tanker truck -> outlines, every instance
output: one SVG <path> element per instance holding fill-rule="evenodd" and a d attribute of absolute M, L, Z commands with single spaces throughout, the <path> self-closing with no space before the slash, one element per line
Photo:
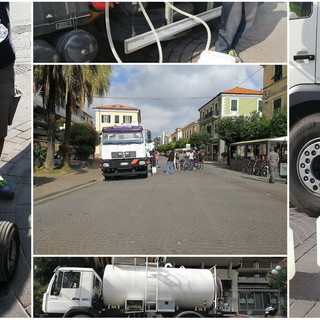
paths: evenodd
<path fill-rule="evenodd" d="M 106 265 L 102 280 L 92 268 L 58 267 L 55 271 L 53 276 L 43 297 L 42 309 L 47 316 L 60 317 L 171 317 L 212 317 L 217 316 L 217 301 L 222 295 L 222 283 L 216 276 L 215 267 L 210 270 L 201 269 L 173 268 L 168 264 L 164 267 L 159 267 L 157 262 L 150 263 L 146 261 L 145 265 L 122 265 L 110 264 Z"/>
<path fill-rule="evenodd" d="M 313 217 L 318 217 L 320 213 L 320 105 L 320 92 L 319 88 L 320 64 L 319 54 L 320 46 L 319 38 L 316 36 L 320 31 L 320 22 L 319 18 L 320 10 L 320 4 L 317 2 L 291 2 L 289 15 L 290 21 L 290 65 L 290 87 L 289 91 L 290 107 L 290 199 L 294 205 L 304 212 Z"/>
<path fill-rule="evenodd" d="M 6 282 L 12 279 L 16 271 L 19 259 L 20 245 L 20 241 L 19 234 L 17 226 L 13 223 L 6 221 L 1 221 L 0 224 L 0 282 Z"/>
<path fill-rule="evenodd" d="M 100 149 L 101 160 L 100 165 L 104 179 L 121 176 L 141 176 L 147 179 L 148 175 L 148 167 L 149 161 L 147 155 L 147 146 L 151 141 L 151 132 L 139 125 L 120 125 L 122 126 L 106 127 L 102 129 Z"/>

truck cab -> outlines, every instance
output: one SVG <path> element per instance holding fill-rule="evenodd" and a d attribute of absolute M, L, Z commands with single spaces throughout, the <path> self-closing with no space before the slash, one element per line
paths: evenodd
<path fill-rule="evenodd" d="M 100 165 L 103 176 L 107 179 L 108 177 L 127 176 L 141 176 L 147 178 L 148 176 L 148 165 L 149 163 L 147 155 L 147 145 L 151 140 L 151 134 L 149 130 L 145 130 L 142 126 L 126 125 L 120 125 L 122 126 L 104 127 L 102 131 L 101 144 L 101 161 Z"/>
<path fill-rule="evenodd" d="M 55 271 L 46 292 L 43 296 L 42 310 L 47 314 L 58 316 L 62 315 L 66 316 L 83 315 L 89 315 L 96 310 L 94 310 L 95 305 L 99 303 L 102 291 L 102 281 L 98 274 L 91 268 L 78 268 L 58 267 Z"/>
<path fill-rule="evenodd" d="M 310 216 L 319 217 L 320 213 L 320 208 L 319 204 L 320 198 L 320 62 L 319 58 L 320 42 L 320 24 L 319 17 L 320 3 L 316 2 L 290 2 L 289 23 L 290 30 L 289 55 L 289 63 L 290 81 L 289 85 L 290 117 L 290 199 L 294 204 L 298 208 Z"/>

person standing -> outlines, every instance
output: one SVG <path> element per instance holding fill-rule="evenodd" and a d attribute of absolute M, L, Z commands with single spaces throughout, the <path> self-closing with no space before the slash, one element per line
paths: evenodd
<path fill-rule="evenodd" d="M 236 62 L 243 62 L 239 56 L 236 50 L 238 44 L 242 36 L 252 27 L 256 14 L 258 7 L 258 2 L 223 2 L 222 6 L 221 17 L 221 23 L 218 35 L 218 38 L 215 44 L 215 51 L 228 54 L 232 56 L 236 59 Z"/>
<path fill-rule="evenodd" d="M 189 153 L 188 168 L 188 170 L 192 171 L 194 167 L 194 151 L 191 149 Z"/>
<path fill-rule="evenodd" d="M 278 166 L 279 160 L 279 155 L 278 153 L 274 151 L 274 147 L 271 147 L 268 156 L 267 156 L 269 164 L 269 168 L 270 176 L 269 183 L 275 183 L 275 173 Z"/>
<path fill-rule="evenodd" d="M 170 150 L 169 155 L 168 153 L 167 167 L 165 175 L 166 174 L 173 174 L 174 157 L 174 150 Z"/>
<path fill-rule="evenodd" d="M 2 153 L 6 135 L 7 137 L 8 125 L 11 125 L 9 118 L 10 110 L 10 106 L 14 96 L 15 79 L 14 74 L 15 50 L 12 41 L 10 25 L 9 10 L 9 2 L 0 2 L 0 158 Z M 14 194 L 13 189 L 9 183 L 0 175 L 0 196 L 7 199 L 13 198 Z"/>
<path fill-rule="evenodd" d="M 203 169 L 204 167 L 204 157 L 202 152 L 200 150 L 199 152 L 199 157 L 200 169 Z"/>

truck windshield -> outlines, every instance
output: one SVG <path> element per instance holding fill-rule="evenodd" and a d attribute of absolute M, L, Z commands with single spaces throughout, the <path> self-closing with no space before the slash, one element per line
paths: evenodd
<path fill-rule="evenodd" d="M 103 145 L 110 144 L 122 144 L 143 143 L 143 139 L 142 132 L 104 132 L 102 136 L 102 141 Z"/>

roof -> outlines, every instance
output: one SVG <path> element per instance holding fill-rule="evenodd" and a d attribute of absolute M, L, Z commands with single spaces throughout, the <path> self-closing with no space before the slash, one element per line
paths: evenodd
<path fill-rule="evenodd" d="M 93 109 L 101 109 L 118 110 L 141 110 L 139 109 L 134 107 L 128 106 L 118 104 L 116 105 L 109 105 L 96 107 Z"/>
<path fill-rule="evenodd" d="M 238 87 L 237 87 L 221 92 L 222 93 L 239 94 L 255 94 L 253 95 L 259 94 L 263 95 L 263 91 L 259 90 L 254 90 Z"/>
<path fill-rule="evenodd" d="M 263 95 L 263 91 L 261 90 L 255 90 L 238 87 L 236 87 L 219 93 L 213 98 L 204 105 L 197 110 L 199 111 L 204 107 L 208 105 L 208 103 L 209 103 L 222 94 L 239 94 L 256 95 Z"/>

